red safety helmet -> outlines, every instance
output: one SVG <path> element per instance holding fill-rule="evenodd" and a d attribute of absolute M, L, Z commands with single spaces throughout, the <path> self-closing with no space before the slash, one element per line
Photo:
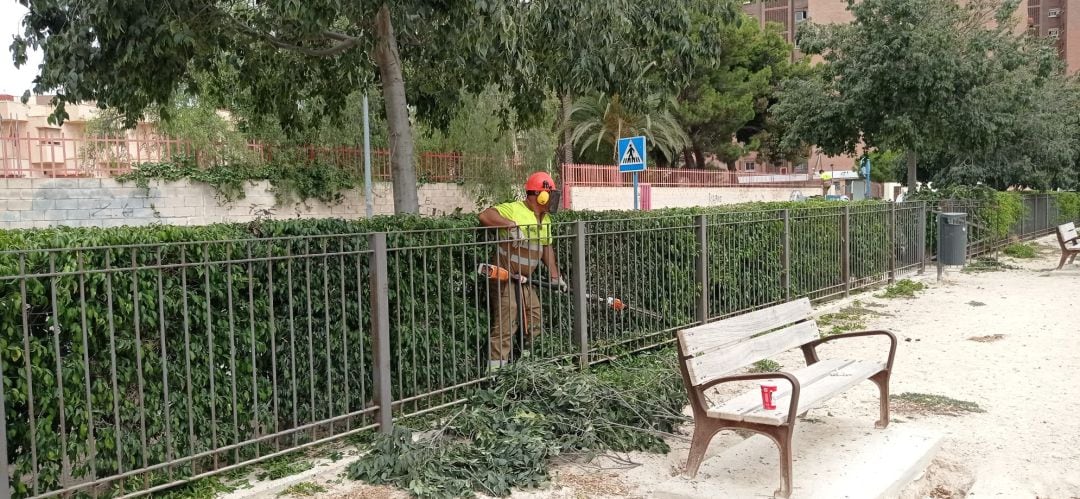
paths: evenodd
<path fill-rule="evenodd" d="M 526 181 L 524 186 L 526 192 L 530 192 L 553 191 L 557 190 L 553 178 L 547 173 L 542 171 L 531 174 Z"/>
<path fill-rule="evenodd" d="M 553 213 L 558 209 L 558 205 L 561 198 L 560 193 L 556 186 L 555 182 L 549 174 L 541 171 L 531 174 L 525 182 L 525 188 L 526 194 L 536 193 L 536 201 L 539 205 L 548 207 L 549 211 Z"/>

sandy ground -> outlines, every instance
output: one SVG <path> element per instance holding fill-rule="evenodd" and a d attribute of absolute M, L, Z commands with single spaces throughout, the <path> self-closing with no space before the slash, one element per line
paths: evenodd
<path fill-rule="evenodd" d="M 940 283 L 932 271 L 912 278 L 930 286 L 915 299 L 883 299 L 868 293 L 822 307 L 821 312 L 834 311 L 858 300 L 884 315 L 866 318 L 868 329 L 885 329 L 896 333 L 900 341 L 892 381 L 892 394 L 907 392 L 936 394 L 976 403 L 987 412 L 954 416 L 902 412 L 894 405 L 892 423 L 941 433 L 945 439 L 933 462 L 920 479 L 907 486 L 900 497 L 922 497 L 1080 498 L 1080 415 L 1077 410 L 1080 376 L 1080 322 L 1080 262 L 1061 271 L 1050 271 L 1057 263 L 1056 241 L 1048 237 L 1037 242 L 1044 248 L 1037 260 L 1000 259 L 1020 269 L 973 274 L 950 271 Z M 513 494 L 519 498 L 650 497 L 657 484 L 676 478 L 684 465 L 688 446 L 685 438 L 671 438 L 672 452 L 665 456 L 633 453 L 618 460 L 600 459 L 587 465 L 558 465 L 551 489 Z M 865 419 L 869 427 L 877 415 L 877 389 L 868 381 L 810 411 L 796 431 L 812 432 L 833 420 Z M 882 343 L 870 339 L 837 343 L 821 354 L 860 358 L 881 358 Z M 345 498 L 405 497 L 397 491 L 345 482 L 334 484 L 324 497 Z M 708 456 L 714 456 L 745 438 L 727 431 L 715 438 Z M 772 359 L 792 368 L 804 365 L 797 350 Z M 773 488 L 778 481 L 779 470 L 763 467 L 761 473 Z M 990 341 L 974 341 L 970 338 L 991 336 Z M 680 431 L 689 436 L 692 426 Z"/>

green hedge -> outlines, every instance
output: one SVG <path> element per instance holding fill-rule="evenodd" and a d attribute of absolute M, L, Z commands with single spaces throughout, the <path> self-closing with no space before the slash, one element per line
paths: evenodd
<path fill-rule="evenodd" d="M 480 378 L 487 363 L 487 284 L 476 277 L 476 264 L 490 259 L 493 238 L 471 215 L 440 218 L 384 217 L 355 221 L 330 220 L 270 221 L 201 227 L 24 230 L 0 232 L 0 245 L 23 250 L 0 254 L 0 353 L 3 365 L 8 454 L 16 497 L 32 494 L 31 472 L 38 466 L 38 493 L 90 478 L 102 478 L 370 407 L 372 388 L 368 232 L 388 231 L 393 398 L 400 400 Z M 716 317 L 784 300 L 782 255 L 783 209 L 791 216 L 790 296 L 828 296 L 842 291 L 841 222 L 849 209 L 853 284 L 880 282 L 894 253 L 887 239 L 888 205 L 880 203 L 760 203 L 709 209 L 676 209 L 647 212 L 560 212 L 556 248 L 564 274 L 571 275 L 574 221 L 587 221 L 588 291 L 619 298 L 660 315 L 660 319 L 598 306 L 588 308 L 589 341 L 599 356 L 669 338 L 668 331 L 695 321 L 698 285 L 695 279 L 696 215 L 704 214 L 708 222 L 709 315 Z M 215 454 L 113 485 L 101 494 L 142 488 L 369 424 L 372 418 L 359 416 Z M 544 336 L 533 350 L 546 357 L 573 353 L 571 308 L 567 296 L 544 292 Z M 396 414 L 409 414 L 462 397 L 462 389 L 401 404 Z M 63 432 L 70 472 L 64 473 Z M 31 441 L 37 440 L 36 463 L 31 453 Z M 54 377 L 59 357 L 63 379 Z M 91 431 L 97 452 L 90 453 Z"/>

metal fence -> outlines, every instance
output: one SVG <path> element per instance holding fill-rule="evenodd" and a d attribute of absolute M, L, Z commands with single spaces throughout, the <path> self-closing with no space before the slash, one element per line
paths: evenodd
<path fill-rule="evenodd" d="M 493 325 L 493 282 L 477 274 L 478 266 L 491 260 L 501 239 L 487 229 L 451 229 L 0 252 L 0 369 L 5 377 L 0 396 L 0 476 L 0 497 L 46 497 L 72 493 L 98 496 L 139 495 L 376 428 L 388 430 L 395 419 L 413 417 L 458 404 L 488 377 L 488 337 Z M 589 218 L 553 226 L 553 245 L 571 293 L 535 287 L 542 333 L 531 341 L 532 357 L 586 365 L 671 341 L 675 330 L 804 296 L 825 300 L 917 272 L 925 265 L 933 208 L 923 201 L 662 216 L 632 213 L 621 219 Z M 1022 234 L 1041 235 L 1052 217 L 1044 217 Z"/>
<path fill-rule="evenodd" d="M 925 224 L 931 258 L 936 258 L 938 226 L 937 214 L 945 212 L 965 213 L 968 227 L 968 256 L 973 257 L 993 252 L 1004 247 L 1014 240 L 1029 240 L 1053 233 L 1058 225 L 1068 222 L 1076 222 L 1063 215 L 1051 195 L 1043 194 L 1024 195 L 1020 198 L 1019 219 L 1009 225 L 1003 225 L 1002 219 L 1005 215 L 998 209 L 991 208 L 985 203 L 973 200 L 942 200 L 932 206 Z"/>
<path fill-rule="evenodd" d="M 36 178 L 107 177 L 130 173 L 142 164 L 185 159 L 205 168 L 222 160 L 226 146 L 220 145 L 209 149 L 199 149 L 192 142 L 155 136 L 96 137 L 68 136 L 61 133 L 54 136 L 0 136 L 0 178 Z M 489 165 L 497 163 L 500 167 L 513 168 L 524 176 L 523 166 L 517 162 L 452 152 L 420 152 L 415 159 L 418 179 L 428 182 L 455 182 L 479 178 L 485 174 Z M 244 158 L 251 162 L 269 162 L 284 157 L 295 163 L 318 162 L 333 165 L 347 171 L 363 172 L 363 149 L 349 146 L 329 147 L 304 146 L 294 147 L 277 147 L 255 142 L 240 145 L 249 154 Z M 389 181 L 391 177 L 390 155 L 387 149 L 374 149 L 371 157 L 372 177 L 378 181 Z"/>

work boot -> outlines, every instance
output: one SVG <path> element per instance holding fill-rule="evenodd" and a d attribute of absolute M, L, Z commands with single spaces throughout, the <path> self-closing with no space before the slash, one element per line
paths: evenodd
<path fill-rule="evenodd" d="M 506 366 L 508 362 L 504 360 L 489 360 L 489 366 L 488 373 L 493 374 L 494 372 L 499 370 Z"/>
<path fill-rule="evenodd" d="M 527 359 L 531 356 L 532 338 L 524 338 L 518 357 L 519 360 L 523 360 Z"/>

